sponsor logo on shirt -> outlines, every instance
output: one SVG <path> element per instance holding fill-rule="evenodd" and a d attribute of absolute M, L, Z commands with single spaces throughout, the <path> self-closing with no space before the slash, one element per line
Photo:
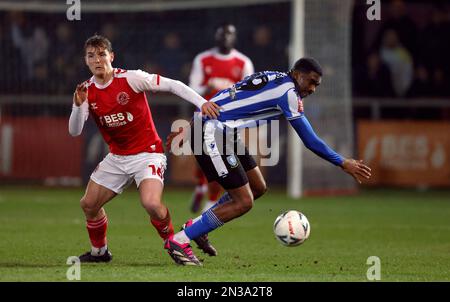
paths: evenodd
<path fill-rule="evenodd" d="M 126 123 L 132 122 L 134 118 L 132 114 L 130 112 L 126 112 L 124 113 L 120 112 L 120 113 L 111 114 L 109 115 L 105 115 L 100 117 L 100 121 L 101 125 L 103 125 L 109 128 L 122 126 L 128 124 Z"/>

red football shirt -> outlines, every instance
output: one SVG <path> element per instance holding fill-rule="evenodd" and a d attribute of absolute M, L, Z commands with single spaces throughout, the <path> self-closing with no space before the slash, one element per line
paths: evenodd
<path fill-rule="evenodd" d="M 254 73 L 253 64 L 249 58 L 235 49 L 231 50 L 229 54 L 225 55 L 220 53 L 217 48 L 212 48 L 197 55 L 194 60 L 190 76 L 190 86 L 200 94 L 205 96 L 203 97 L 208 100 L 218 92 L 217 90 L 204 95 L 207 89 L 207 85 L 210 80 L 221 81 L 224 83 L 229 83 L 226 88 L 241 80 L 245 77 Z"/>
<path fill-rule="evenodd" d="M 160 153 L 164 153 L 162 142 L 155 127 L 144 90 L 157 90 L 159 83 L 159 75 L 149 74 L 140 70 L 129 71 L 121 69 L 114 69 L 114 75 L 110 82 L 103 85 L 95 83 L 93 76 L 88 82 L 88 97 L 89 111 L 96 123 L 104 139 L 108 145 L 111 153 L 119 155 L 133 155 L 141 152 Z"/>

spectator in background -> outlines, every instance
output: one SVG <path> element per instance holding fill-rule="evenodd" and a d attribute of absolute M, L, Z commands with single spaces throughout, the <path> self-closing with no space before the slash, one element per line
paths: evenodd
<path fill-rule="evenodd" d="M 360 96 L 375 97 L 393 97 L 394 95 L 392 84 L 392 80 L 390 71 L 388 67 L 385 63 L 381 61 L 378 53 L 374 52 L 368 56 L 367 61 L 364 67 L 359 70 L 357 75 L 355 81 L 357 92 Z"/>
<path fill-rule="evenodd" d="M 178 33 L 174 32 L 169 32 L 163 37 L 163 41 L 161 50 L 159 50 L 156 61 L 158 62 L 162 75 L 171 78 L 178 78 L 184 82 L 186 82 L 188 75 L 189 69 L 187 66 L 189 61 L 188 56 L 181 46 L 181 41 Z"/>
<path fill-rule="evenodd" d="M 402 0 L 392 0 L 389 6 L 389 15 L 378 33 L 375 43 L 375 49 L 379 49 L 379 47 L 383 42 L 384 37 L 387 31 L 393 30 L 397 33 L 400 43 L 407 49 L 410 54 L 415 55 L 415 51 L 417 48 L 417 26 L 409 16 L 408 17 L 406 3 Z M 382 19 L 384 19 L 384 15 Z"/>
<path fill-rule="evenodd" d="M 450 59 L 448 55 L 450 48 L 448 41 L 450 34 L 450 27 L 448 23 L 448 12 L 445 6 L 437 4 L 433 6 L 432 13 L 429 22 L 422 31 L 419 36 L 418 60 L 422 66 L 421 67 L 426 68 L 433 87 L 430 93 L 435 96 L 448 96 L 448 75 L 450 72 Z"/>
<path fill-rule="evenodd" d="M 52 90 L 55 93 L 62 94 L 70 92 L 73 87 L 67 86 L 78 79 L 75 78 L 77 77 L 76 71 L 79 70 L 79 66 L 73 62 L 73 58 L 77 56 L 77 51 L 75 47 L 73 32 L 68 22 L 62 22 L 57 25 L 54 38 L 53 47 L 50 49 L 52 69 L 52 73 L 56 78 L 60 79 Z"/>
<path fill-rule="evenodd" d="M 391 73 L 392 84 L 395 95 L 401 97 L 405 95 L 410 87 L 413 79 L 413 61 L 411 55 L 405 47 L 401 43 L 395 30 L 389 30 L 384 33 L 382 45 L 380 51 L 382 61 L 387 64 Z"/>
<path fill-rule="evenodd" d="M 35 62 L 33 66 L 33 70 L 32 79 L 29 80 L 27 87 L 29 87 L 31 91 L 38 93 L 48 93 L 51 89 L 52 84 L 56 86 L 60 82 L 53 81 L 49 81 L 49 71 L 48 62 L 44 60 Z"/>
<path fill-rule="evenodd" d="M 20 56 L 13 45 L 11 36 L 8 31 L 8 28 L 0 22 L 0 66 L 2 67 L 2 71 L 4 75 L 0 81 L 0 91 L 5 92 L 12 93 L 16 93 L 21 91 L 20 82 Z"/>
<path fill-rule="evenodd" d="M 254 66 L 256 70 L 272 70 L 274 69 L 279 70 L 286 69 L 287 67 L 286 53 L 284 49 L 279 49 L 272 37 L 272 31 L 267 25 L 261 25 L 256 27 L 253 33 L 252 38 L 252 43 L 247 51 L 250 57 L 252 58 Z"/>
<path fill-rule="evenodd" d="M 19 50 L 23 64 L 24 64 L 25 70 L 24 74 L 28 79 L 32 79 L 35 74 L 35 67 L 36 63 L 48 59 L 48 46 L 49 44 L 47 35 L 43 28 L 35 24 L 30 24 L 23 13 L 18 11 L 10 12 L 11 28 L 11 36 L 14 47 Z"/>

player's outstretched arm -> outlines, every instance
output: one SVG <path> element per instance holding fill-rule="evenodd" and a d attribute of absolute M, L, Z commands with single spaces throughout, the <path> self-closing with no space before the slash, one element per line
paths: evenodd
<path fill-rule="evenodd" d="M 301 117 L 290 121 L 296 132 L 302 140 L 306 147 L 322 158 L 342 168 L 344 172 L 350 174 L 359 184 L 363 178 L 367 179 L 371 176 L 369 167 L 363 164 L 362 160 L 357 161 L 353 159 L 346 159 L 344 158 L 332 149 L 322 140 L 316 135 L 306 117 Z"/>
<path fill-rule="evenodd" d="M 81 134 L 84 124 L 88 117 L 89 113 L 88 109 L 87 96 L 88 94 L 87 89 L 86 82 L 77 85 L 76 89 L 73 96 L 73 102 L 72 111 L 69 120 L 69 133 L 73 136 L 77 136 Z"/>
<path fill-rule="evenodd" d="M 202 113 L 210 118 L 216 119 L 219 115 L 219 107 L 216 103 L 206 101 L 206 100 L 191 88 L 180 81 L 167 78 L 163 77 L 160 77 L 160 91 L 167 91 L 172 93 L 190 102 L 196 106 L 200 109 Z"/>
<path fill-rule="evenodd" d="M 129 71 L 127 81 L 135 92 L 150 91 L 157 92 L 159 91 L 170 92 L 193 104 L 201 110 L 203 114 L 207 115 L 210 118 L 217 118 L 219 115 L 219 106 L 216 104 L 208 102 L 201 96 L 191 88 L 180 81 L 168 78 L 155 74 L 150 74 L 141 70 L 134 71 Z"/>

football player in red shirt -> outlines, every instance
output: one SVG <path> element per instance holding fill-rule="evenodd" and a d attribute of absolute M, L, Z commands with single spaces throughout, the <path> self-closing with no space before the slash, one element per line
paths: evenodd
<path fill-rule="evenodd" d="M 170 92 L 194 104 L 207 116 L 216 118 L 218 114 L 218 105 L 208 102 L 193 90 L 181 82 L 138 70 L 129 71 L 112 67 L 114 55 L 110 41 L 104 37 L 96 35 L 89 38 L 85 43 L 85 62 L 93 75 L 89 80 L 78 85 L 74 93 L 72 110 L 69 121 L 69 131 L 72 136 L 80 135 L 84 124 L 90 114 L 94 119 L 104 139 L 109 146 L 110 152 L 92 173 L 84 195 L 79 202 L 87 220 L 87 227 L 92 249 L 79 257 L 81 262 L 109 262 L 113 257 L 108 249 L 106 235 L 108 220 L 103 206 L 134 181 L 138 188 L 142 205 L 150 216 L 150 220 L 164 241 L 174 233 L 169 211 L 162 201 L 163 179 L 166 162 L 162 142 L 155 128 L 145 93 L 145 91 L 165 91 Z"/>

